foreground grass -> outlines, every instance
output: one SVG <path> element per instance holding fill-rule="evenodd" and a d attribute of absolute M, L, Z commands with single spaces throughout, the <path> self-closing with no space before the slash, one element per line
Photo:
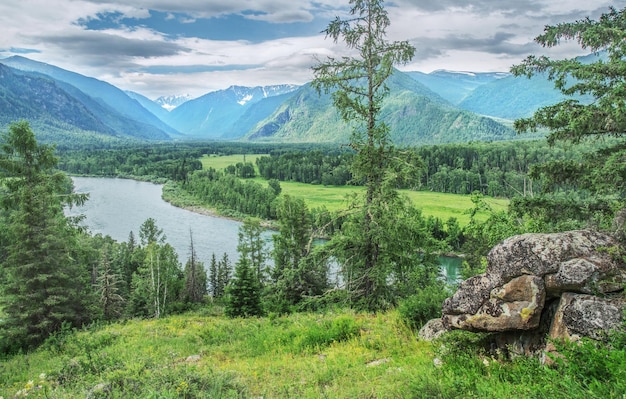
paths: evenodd
<path fill-rule="evenodd" d="M 621 398 L 626 387 L 624 351 L 595 352 L 586 348 L 579 354 L 570 358 L 564 365 L 554 368 L 542 367 L 534 358 L 504 361 L 476 353 L 472 339 L 465 335 L 434 344 L 418 341 L 415 336 L 400 320 L 396 311 L 374 315 L 340 311 L 326 314 L 298 314 L 286 317 L 239 319 L 194 314 L 170 317 L 158 320 L 130 321 L 57 336 L 32 354 L 14 356 L 0 363 L 0 397 L 79 398 L 440 398 Z"/>

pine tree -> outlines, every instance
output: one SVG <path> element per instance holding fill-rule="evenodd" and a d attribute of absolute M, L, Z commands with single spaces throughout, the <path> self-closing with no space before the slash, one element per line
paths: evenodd
<path fill-rule="evenodd" d="M 246 218 L 238 231 L 238 241 L 237 250 L 240 256 L 248 259 L 260 283 L 262 283 L 265 279 L 265 262 L 266 256 L 265 249 L 265 245 L 261 236 L 264 229 L 261 225 L 260 220 L 256 218 Z"/>
<path fill-rule="evenodd" d="M 309 212 L 303 200 L 284 195 L 277 207 L 277 212 L 279 229 L 278 234 L 273 235 L 274 243 L 272 281 L 273 285 L 269 288 L 272 310 L 279 312 L 289 311 L 294 305 L 298 305 L 307 296 L 317 296 L 322 294 L 328 286 L 328 269 L 326 261 L 310 257 L 312 241 L 312 224 Z"/>
<path fill-rule="evenodd" d="M 369 310 L 376 310 L 384 307 L 387 301 L 381 298 L 387 279 L 387 267 L 382 260 L 388 233 L 381 229 L 381 219 L 394 208 L 398 197 L 389 180 L 391 159 L 394 152 L 388 127 L 380 118 L 382 101 L 388 91 L 385 81 L 392 75 L 395 63 L 407 63 L 413 57 L 415 49 L 407 42 L 389 42 L 385 40 L 386 30 L 390 22 L 382 0 L 350 0 L 352 18 L 345 20 L 338 17 L 328 25 L 325 34 L 336 42 L 342 40 L 349 49 L 358 55 L 352 57 L 344 56 L 339 59 L 331 58 L 313 68 L 315 78 L 312 84 L 319 91 L 332 91 L 334 104 L 343 119 L 354 127 L 349 144 L 356 153 L 352 165 L 352 171 L 355 181 L 364 180 L 366 188 L 365 198 L 354 206 L 360 211 L 355 215 L 358 233 L 354 245 L 344 246 L 343 257 L 345 267 L 352 280 L 351 294 L 359 300 L 354 303 Z"/>
<path fill-rule="evenodd" d="M 71 255 L 77 233 L 63 213 L 63 205 L 84 202 L 87 196 L 81 195 L 65 194 L 67 180 L 63 174 L 55 171 L 57 160 L 51 147 L 38 144 L 29 124 L 24 121 L 10 125 L 8 134 L 4 134 L 0 157 L 0 172 L 6 192 L 1 198 L 2 205 L 9 213 L 7 230 L 10 241 L 7 246 L 7 254 L 3 267 L 6 273 L 1 299 L 5 317 L 0 326 L 1 341 L 6 350 L 32 347 L 40 343 L 52 333 L 59 330 L 64 323 L 78 327 L 90 320 L 90 304 L 85 301 L 92 296 L 89 272 L 74 260 Z"/>
<path fill-rule="evenodd" d="M 198 260 L 196 253 L 192 234 L 190 233 L 190 256 L 185 267 L 185 282 L 183 294 L 184 302 L 192 304 L 202 303 L 207 292 L 207 275 L 203 263 Z"/>
<path fill-rule="evenodd" d="M 215 296 L 219 298 L 223 297 L 225 294 L 226 288 L 229 283 L 231 279 L 231 271 L 232 267 L 227 253 L 223 253 L 222 259 L 218 262 L 217 275 L 217 284 L 215 290 Z"/>
<path fill-rule="evenodd" d="M 218 262 L 216 258 L 215 253 L 212 253 L 211 261 L 209 268 L 209 290 L 210 295 L 214 298 L 218 297 L 217 293 L 218 289 Z"/>
<path fill-rule="evenodd" d="M 242 317 L 261 316 L 263 312 L 261 304 L 261 289 L 254 271 L 248 259 L 244 258 L 240 258 L 235 268 L 235 273 L 234 277 L 226 289 L 226 301 L 225 314 L 230 317 Z"/>

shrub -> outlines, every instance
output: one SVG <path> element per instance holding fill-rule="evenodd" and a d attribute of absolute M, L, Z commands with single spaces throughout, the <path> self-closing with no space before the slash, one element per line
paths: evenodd
<path fill-rule="evenodd" d="M 402 320 L 411 328 L 418 331 L 425 323 L 434 318 L 441 317 L 442 304 L 448 295 L 447 291 L 442 289 L 438 286 L 429 286 L 420 290 L 415 294 L 408 297 L 401 301 L 398 309 Z"/>

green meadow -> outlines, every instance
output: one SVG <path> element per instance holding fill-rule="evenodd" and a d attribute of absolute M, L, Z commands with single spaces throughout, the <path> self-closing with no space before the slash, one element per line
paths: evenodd
<path fill-rule="evenodd" d="M 456 218 L 461 226 L 465 226 L 469 221 L 468 210 L 473 207 L 470 196 L 464 195 L 442 193 L 422 191 L 400 190 L 402 194 L 406 195 L 417 207 L 421 209 L 424 215 L 436 217 L 444 221 L 452 217 Z M 347 207 L 349 196 L 364 189 L 363 187 L 347 186 L 331 186 L 315 185 L 293 182 L 280 182 L 284 194 L 302 198 L 306 201 L 308 208 L 312 209 L 324 206 L 329 210 L 334 211 Z M 223 169 L 229 165 L 244 161 L 244 154 L 223 156 L 206 156 L 201 159 L 204 168 L 212 167 L 218 170 Z M 509 200 L 500 198 L 486 198 L 485 201 L 495 210 L 504 210 L 508 205 Z M 246 162 L 255 163 L 256 159 L 265 155 L 259 154 L 249 154 L 245 156 Z M 259 183 L 266 184 L 266 181 L 260 178 L 255 178 Z"/>

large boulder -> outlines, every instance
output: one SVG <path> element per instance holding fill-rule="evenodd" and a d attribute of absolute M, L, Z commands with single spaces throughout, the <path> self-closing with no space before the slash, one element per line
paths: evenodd
<path fill-rule="evenodd" d="M 488 254 L 486 272 L 462 282 L 455 293 L 443 303 L 441 323 L 445 328 L 498 333 L 500 343 L 521 348 L 522 352 L 527 353 L 545 344 L 546 337 L 570 339 L 574 337 L 584 336 L 597 339 L 605 335 L 607 330 L 617 328 L 622 325 L 624 306 L 623 292 L 626 281 L 626 266 L 621 257 L 614 255 L 621 246 L 611 235 L 591 230 L 579 230 L 549 234 L 525 234 L 509 238 L 496 245 Z"/>

